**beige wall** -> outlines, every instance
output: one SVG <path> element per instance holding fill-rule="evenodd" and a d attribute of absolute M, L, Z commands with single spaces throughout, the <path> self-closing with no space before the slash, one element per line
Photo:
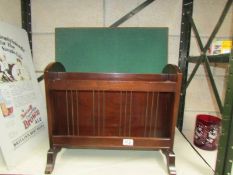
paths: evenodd
<path fill-rule="evenodd" d="M 121 17 L 143 2 L 145 0 L 130 0 L 126 2 L 125 0 L 57 0 L 32 0 L 32 21 L 34 62 L 37 71 L 43 71 L 43 70 L 47 64 L 55 59 L 54 40 L 54 29 L 57 27 L 108 27 Z M 168 63 L 178 64 L 179 48 L 180 26 L 182 6 L 182 0 L 176 0 L 172 1 L 168 0 L 164 0 L 162 1 L 155 1 L 136 15 L 120 26 L 123 27 L 169 27 L 169 44 Z M 197 113 L 207 113 L 217 115 L 219 115 L 218 108 L 205 72 L 203 66 L 201 66 L 187 91 L 187 97 L 185 109 L 185 120 L 184 129 L 192 129 L 194 125 L 187 124 L 190 120 L 194 121 Z M 193 12 L 193 16 L 201 36 L 204 44 L 207 40 L 216 23 L 227 0 L 211 0 L 207 1 L 199 0 L 195 0 Z M 225 83 L 224 79 L 227 69 L 225 65 L 219 66 L 213 65 L 211 68 L 215 77 L 216 83 L 221 95 L 222 99 L 224 98 L 224 92 Z M 231 22 L 233 17 L 232 13 L 228 13 L 226 18 L 220 30 L 217 35 L 217 38 L 228 38 L 231 36 L 232 30 Z M 192 35 L 190 55 L 198 55 L 200 54 L 193 32 Z M 189 66 L 189 74 L 194 66 L 195 65 L 191 64 Z"/>
<path fill-rule="evenodd" d="M 0 21 L 6 22 L 11 24 L 14 25 L 21 27 L 21 7 L 20 5 L 21 1 L 19 0 L 0 0 Z"/>
<path fill-rule="evenodd" d="M 46 65 L 55 59 L 55 47 L 54 28 L 59 27 L 107 27 L 144 1 L 145 0 L 57 0 L 31 0 L 32 16 L 33 48 L 33 59 L 36 71 L 43 71 Z M 182 0 L 157 0 L 130 19 L 120 27 L 169 27 L 169 57 L 168 59 L 169 63 L 178 64 L 179 48 L 180 26 L 182 6 Z M 205 71 L 202 65 L 187 90 L 187 95 L 185 109 L 184 130 L 193 130 L 196 114 L 201 113 L 206 113 L 219 115 L 218 108 Z M 214 27 L 227 0 L 195 0 L 193 16 L 201 36 L 203 42 L 205 43 Z M 20 0 L 0 0 L 0 20 L 10 23 L 17 26 L 21 26 Z M 217 67 L 214 63 L 211 68 L 215 77 L 216 83 L 222 98 L 224 98 L 225 86 L 225 78 L 228 67 L 223 64 Z M 233 27 L 233 14 L 228 13 L 223 25 L 217 35 L 217 38 L 228 38 L 232 35 Z M 200 53 L 194 35 L 192 35 L 190 55 L 199 55 Z M 191 64 L 189 66 L 189 74 L 195 65 Z M 232 12 L 233 8 L 229 9 Z"/>
<path fill-rule="evenodd" d="M 130 0 L 126 2 L 125 0 L 31 0 L 32 15 L 33 51 L 33 59 L 36 71 L 43 71 L 46 65 L 50 62 L 55 60 L 55 45 L 54 31 L 56 27 L 107 27 L 134 8 L 145 0 Z M 176 0 L 172 1 L 168 0 L 155 1 L 136 15 L 120 26 L 123 27 L 169 27 L 169 57 L 168 59 L 169 63 L 178 64 L 179 48 L 180 27 L 182 4 L 182 0 Z M 188 87 L 185 114 L 188 120 L 194 120 L 195 115 L 202 112 L 215 114 L 218 109 L 204 70 L 201 65 L 189 88 Z M 195 0 L 193 14 L 193 16 L 203 41 L 205 43 L 214 27 L 227 0 L 204 0 Z M 0 20 L 10 23 L 17 26 L 21 26 L 21 17 L 20 0 L 0 0 Z M 227 68 L 223 65 L 219 66 L 213 65 L 211 68 L 215 77 L 217 86 L 220 91 L 221 97 L 224 98 L 224 78 Z M 232 13 L 228 13 L 223 25 L 217 35 L 218 38 L 230 38 L 232 31 Z M 192 32 L 190 55 L 199 55 L 200 53 Z M 189 74 L 195 65 L 191 64 L 189 66 Z M 185 125 L 183 129 L 189 129 L 190 125 Z"/>
<path fill-rule="evenodd" d="M 32 2 L 32 16 L 33 46 L 33 50 L 36 69 L 41 72 L 49 62 L 54 60 L 55 55 L 54 46 L 54 29 L 57 27 L 107 27 L 144 1 L 145 0 L 131 0 L 126 2 L 125 0 L 68 0 L 61 0 L 57 1 L 51 0 L 36 0 Z M 176 1 L 164 0 L 160 2 L 156 1 L 122 25 L 120 27 L 140 27 L 144 26 L 147 27 L 156 26 L 169 27 L 169 62 L 177 63 L 179 43 L 181 9 L 182 1 Z M 163 8 L 170 12 L 168 13 L 159 9 Z"/>

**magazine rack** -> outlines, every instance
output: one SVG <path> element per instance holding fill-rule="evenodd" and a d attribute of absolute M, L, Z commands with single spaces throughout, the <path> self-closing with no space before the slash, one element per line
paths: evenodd
<path fill-rule="evenodd" d="M 64 147 L 69 148 L 93 148 L 116 149 L 132 149 L 155 150 L 162 150 L 166 157 L 169 174 L 176 175 L 175 166 L 175 156 L 173 152 L 174 135 L 177 117 L 179 102 L 181 81 L 182 75 L 176 66 L 172 65 L 167 65 L 163 70 L 162 74 L 135 74 L 113 73 L 86 73 L 66 72 L 64 67 L 59 61 L 48 65 L 45 70 L 45 83 L 48 117 L 50 148 L 47 155 L 47 160 L 46 173 L 51 173 L 53 170 L 57 153 Z"/>

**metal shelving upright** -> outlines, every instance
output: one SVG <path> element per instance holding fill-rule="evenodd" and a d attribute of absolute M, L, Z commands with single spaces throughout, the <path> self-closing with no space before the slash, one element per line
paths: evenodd
<path fill-rule="evenodd" d="M 21 14 L 22 24 L 22 28 L 26 30 L 28 34 L 29 42 L 31 50 L 32 52 L 32 33 L 31 18 L 31 0 L 21 0 Z"/>
<path fill-rule="evenodd" d="M 233 62 L 232 55 L 230 56 L 229 65 L 229 72 L 227 80 L 227 86 L 226 91 L 225 100 L 222 113 L 222 134 L 220 138 L 219 143 L 217 159 L 215 175 L 231 175 L 231 172 L 233 160 L 233 110 Z"/>
<path fill-rule="evenodd" d="M 181 30 L 179 62 L 179 66 L 183 74 L 183 81 L 181 93 L 181 98 L 178 121 L 177 125 L 180 131 L 182 131 L 183 120 L 184 114 L 184 110 L 185 98 L 186 90 L 193 78 L 199 66 L 203 63 L 207 73 L 209 77 L 210 83 L 216 99 L 222 118 L 222 127 L 220 139 L 218 148 L 218 152 L 216 166 L 215 175 L 229 175 L 232 166 L 233 148 L 233 134 L 231 131 L 233 128 L 233 121 L 232 117 L 233 105 L 233 78 L 232 74 L 233 70 L 233 62 L 230 58 L 230 54 L 217 55 L 211 56 L 207 55 L 207 52 L 211 44 L 223 22 L 225 17 L 229 10 L 232 4 L 232 0 L 228 0 L 216 25 L 207 42 L 205 46 L 203 44 L 194 21 L 192 15 L 193 0 L 183 0 L 183 6 L 182 17 Z M 228 77 L 228 83 L 224 105 L 222 104 L 212 73 L 210 67 L 210 62 L 219 63 L 225 63 L 230 65 L 230 69 Z M 201 51 L 200 56 L 190 57 L 189 54 L 190 41 L 191 37 L 190 36 L 191 30 L 192 30 L 196 38 L 200 51 Z M 188 79 L 188 64 L 191 62 L 196 64 Z"/>

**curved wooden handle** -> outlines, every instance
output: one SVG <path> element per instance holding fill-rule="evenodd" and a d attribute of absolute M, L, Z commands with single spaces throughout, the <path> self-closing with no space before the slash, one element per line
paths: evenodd
<path fill-rule="evenodd" d="M 181 72 L 177 66 L 172 64 L 168 64 L 163 68 L 162 73 L 172 74 L 176 74 L 181 73 Z"/>
<path fill-rule="evenodd" d="M 44 73 L 45 72 L 66 72 L 64 65 L 60 62 L 53 62 L 49 64 L 46 66 Z"/>

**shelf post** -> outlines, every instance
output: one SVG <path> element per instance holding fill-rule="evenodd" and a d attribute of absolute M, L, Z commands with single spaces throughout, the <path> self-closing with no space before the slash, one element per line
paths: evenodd
<path fill-rule="evenodd" d="M 32 53 L 32 34 L 31 19 L 31 0 L 21 0 L 21 14 L 22 24 L 22 28 L 26 30 L 28 34 L 29 42 L 31 50 Z"/>
<path fill-rule="evenodd" d="M 182 130 L 183 124 L 184 109 L 185 101 L 185 93 L 186 95 L 185 87 L 187 79 L 188 67 L 188 60 L 190 44 L 191 30 L 191 24 L 190 24 L 188 19 L 187 14 L 192 15 L 193 9 L 193 0 L 183 0 L 182 14 L 181 25 L 180 43 L 179 50 L 179 60 L 178 64 L 180 69 L 183 74 L 182 84 L 181 91 L 180 103 L 178 115 L 177 126 L 180 131 Z"/>

